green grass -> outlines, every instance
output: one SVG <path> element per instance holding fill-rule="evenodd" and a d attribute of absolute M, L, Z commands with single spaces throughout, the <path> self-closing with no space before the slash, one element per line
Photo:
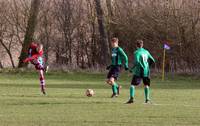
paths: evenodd
<path fill-rule="evenodd" d="M 129 83 L 132 79 L 127 77 L 124 72 L 119 82 L 123 87 L 120 97 L 113 99 L 109 98 L 111 94 L 111 90 L 109 86 L 105 84 L 105 74 L 74 73 L 49 73 L 46 77 L 48 95 L 44 96 L 40 94 L 38 76 L 36 73 L 0 73 L 0 126 L 200 126 L 200 80 L 194 79 L 192 77 L 178 76 L 173 79 L 168 80 L 162 83 L 159 78 L 155 77 L 152 80 L 151 96 L 153 104 L 149 104 L 147 105 L 143 104 L 144 100 L 143 88 L 141 86 L 136 88 L 136 103 L 129 105 L 123 104 L 128 100 L 129 92 Z M 89 98 L 84 95 L 86 88 L 91 88 L 95 90 L 96 96 Z"/>

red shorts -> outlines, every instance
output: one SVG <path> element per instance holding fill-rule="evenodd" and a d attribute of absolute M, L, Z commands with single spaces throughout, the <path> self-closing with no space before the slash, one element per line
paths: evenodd
<path fill-rule="evenodd" d="M 44 65 L 39 63 L 38 60 L 35 59 L 30 62 L 35 66 L 36 71 L 37 70 L 44 70 Z"/>

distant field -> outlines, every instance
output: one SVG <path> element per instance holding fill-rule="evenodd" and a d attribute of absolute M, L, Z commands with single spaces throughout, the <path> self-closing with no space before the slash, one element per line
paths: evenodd
<path fill-rule="evenodd" d="M 149 104 L 147 105 L 143 104 L 144 100 L 143 88 L 141 86 L 136 89 L 136 103 L 129 105 L 123 104 L 128 100 L 129 94 L 129 83 L 132 79 L 127 77 L 125 73 L 120 79 L 120 83 L 123 87 L 121 94 L 118 98 L 110 99 L 111 91 L 109 86 L 104 83 L 105 75 L 101 74 L 77 73 L 50 73 L 46 75 L 47 89 L 48 96 L 44 96 L 40 94 L 38 77 L 36 73 L 0 73 L 0 126 L 200 126 L 200 80 L 185 76 L 177 76 L 173 81 L 172 79 L 162 82 L 156 77 L 152 78 L 152 87 L 151 92 L 153 104 Z M 95 90 L 96 96 L 89 98 L 84 95 L 86 88 L 91 88 Z"/>

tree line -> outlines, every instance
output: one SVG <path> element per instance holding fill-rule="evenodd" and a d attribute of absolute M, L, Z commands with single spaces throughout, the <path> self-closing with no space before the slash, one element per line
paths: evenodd
<path fill-rule="evenodd" d="M 36 41 L 41 42 L 44 46 L 45 55 L 44 56 L 47 63 L 56 68 L 62 66 L 75 69 L 101 68 L 109 64 L 110 60 L 110 39 L 113 37 L 118 37 L 120 41 L 120 46 L 127 52 L 131 64 L 133 57 L 133 52 L 136 48 L 135 43 L 137 39 L 143 39 L 146 47 L 156 59 L 156 69 L 160 71 L 163 55 L 163 43 L 168 43 L 171 48 L 167 53 L 166 70 L 170 71 L 185 72 L 198 72 L 200 67 L 199 66 L 200 57 L 199 53 L 200 49 L 200 24 L 199 20 L 200 12 L 200 0 L 114 0 L 0 0 L 0 67 L 7 67 L 7 65 L 13 67 L 24 67 L 28 66 L 21 61 L 27 56 L 26 51 L 31 41 Z"/>

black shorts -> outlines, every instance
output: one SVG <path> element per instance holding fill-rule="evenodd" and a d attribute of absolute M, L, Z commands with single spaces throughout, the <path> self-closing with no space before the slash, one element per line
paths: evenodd
<path fill-rule="evenodd" d="M 140 84 L 143 79 L 144 86 L 145 85 L 151 86 L 150 85 L 150 78 L 148 77 L 144 77 L 136 76 L 134 75 L 132 79 L 131 85 L 132 85 L 136 86 Z"/>
<path fill-rule="evenodd" d="M 107 77 L 109 80 L 112 76 L 116 81 L 118 79 L 121 67 L 119 66 L 112 66 L 109 71 L 107 75 Z"/>

